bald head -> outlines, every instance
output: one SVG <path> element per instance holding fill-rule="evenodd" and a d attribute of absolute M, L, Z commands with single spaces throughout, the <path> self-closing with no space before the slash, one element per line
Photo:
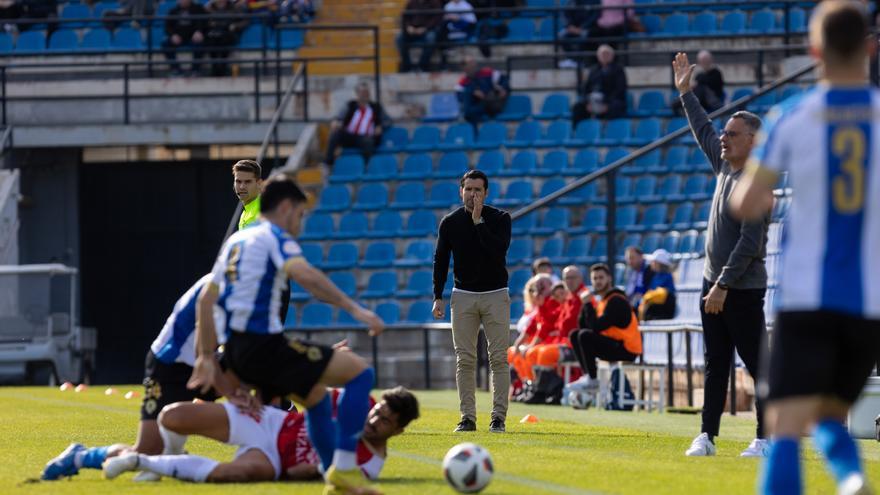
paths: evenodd
<path fill-rule="evenodd" d="M 562 273 L 564 282 L 567 289 L 571 292 L 575 292 L 580 287 L 583 282 L 583 275 L 579 268 L 573 265 L 569 265 L 564 268 Z"/>
<path fill-rule="evenodd" d="M 707 71 L 711 69 L 714 63 L 712 55 L 710 51 L 706 50 L 701 50 L 697 56 L 697 62 L 703 70 Z"/>
<path fill-rule="evenodd" d="M 468 54 L 463 60 L 463 66 L 464 72 L 468 75 L 473 75 L 478 71 L 478 66 L 476 58 Z"/>
<path fill-rule="evenodd" d="M 615 51 L 610 45 L 604 44 L 598 48 L 597 53 L 597 58 L 599 62 L 602 66 L 606 66 L 610 64 L 614 61 L 615 55 Z"/>

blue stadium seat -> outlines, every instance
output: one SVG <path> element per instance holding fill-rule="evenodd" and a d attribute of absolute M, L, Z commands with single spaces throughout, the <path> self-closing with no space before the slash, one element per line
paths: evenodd
<path fill-rule="evenodd" d="M 737 88 L 733 93 L 731 98 L 731 102 L 738 100 L 747 96 L 750 96 L 755 93 L 753 88 Z"/>
<path fill-rule="evenodd" d="M 494 202 L 499 206 L 505 207 L 510 206 L 519 206 L 525 204 L 533 199 L 532 183 L 530 181 L 522 180 L 518 180 L 512 182 L 507 186 L 504 197 Z"/>
<path fill-rule="evenodd" d="M 518 269 L 511 272 L 508 284 L 510 296 L 518 295 L 522 294 L 526 284 L 531 277 L 531 272 L 527 269 Z"/>
<path fill-rule="evenodd" d="M 486 173 L 490 177 L 496 176 L 500 173 L 504 166 L 505 160 L 504 156 L 499 150 L 485 151 L 481 154 L 477 162 L 476 168 Z"/>
<path fill-rule="evenodd" d="M 534 142 L 534 146 L 539 148 L 556 147 L 563 145 L 568 140 L 571 133 L 571 123 L 566 120 L 555 120 L 548 125 L 543 136 Z"/>
<path fill-rule="evenodd" d="M 282 27 L 275 31 L 270 41 L 270 46 L 275 49 L 280 42 L 280 48 L 286 50 L 291 50 L 299 48 L 304 44 L 305 38 L 305 30 L 297 28 Z"/>
<path fill-rule="evenodd" d="M 695 144 L 693 136 L 689 129 L 689 125 L 686 118 L 682 117 L 675 117 L 667 120 L 666 133 L 671 133 L 683 128 L 688 129 L 675 141 L 684 144 Z"/>
<path fill-rule="evenodd" d="M 639 98 L 637 110 L 633 114 L 637 116 L 666 116 L 672 114 L 663 92 L 655 90 L 648 90 L 643 92 Z"/>
<path fill-rule="evenodd" d="M 575 129 L 574 135 L 570 138 L 563 140 L 566 147 L 581 147 L 598 144 L 601 126 L 600 121 L 593 119 L 587 119 L 579 122 Z"/>
<path fill-rule="evenodd" d="M 431 151 L 438 147 L 440 140 L 440 131 L 437 127 L 431 126 L 419 126 L 413 133 L 412 138 L 406 148 L 409 153 Z"/>
<path fill-rule="evenodd" d="M 618 245 L 618 252 L 617 256 L 618 260 L 623 260 L 623 257 L 625 250 L 631 247 L 635 247 L 642 248 L 642 234 L 638 233 L 631 233 L 623 235 L 622 239 Z"/>
<path fill-rule="evenodd" d="M 529 264 L 533 258 L 533 242 L 531 238 L 515 238 L 511 241 L 507 256 L 508 265 Z"/>
<path fill-rule="evenodd" d="M 416 240 L 409 243 L 402 258 L 398 259 L 393 262 L 393 266 L 398 267 L 411 267 L 430 266 L 433 261 L 434 244 L 430 241 L 420 240 Z"/>
<path fill-rule="evenodd" d="M 393 126 L 383 132 L 380 144 L 378 148 L 378 153 L 397 153 L 405 150 L 409 142 L 409 138 L 407 129 L 401 127 Z"/>
<path fill-rule="evenodd" d="M 140 29 L 131 28 L 129 27 L 121 27 L 115 31 L 111 45 L 111 49 L 118 51 L 141 51 L 145 49 L 145 45 L 143 39 Z"/>
<path fill-rule="evenodd" d="M 358 239 L 363 237 L 369 228 L 369 221 L 365 213 L 361 212 L 348 212 L 341 216 L 339 223 L 339 229 L 333 234 L 332 238 L 337 239 Z"/>
<path fill-rule="evenodd" d="M 552 41 L 554 37 L 554 20 L 552 16 L 550 17 L 546 17 L 540 24 L 536 36 L 536 40 L 547 41 Z"/>
<path fill-rule="evenodd" d="M 415 324 L 432 322 L 433 320 L 432 310 L 433 302 L 428 300 L 423 300 L 414 302 L 411 304 L 407 312 L 405 323 Z"/>
<path fill-rule="evenodd" d="M 642 36 L 648 36 L 661 34 L 662 28 L 662 20 L 660 16 L 655 14 L 639 14 L 639 19 L 646 30 L 642 33 L 627 33 L 631 36 L 641 37 Z"/>
<path fill-rule="evenodd" d="M 526 7 L 535 8 L 546 7 L 551 9 L 557 6 L 557 0 L 525 0 Z M 552 11 L 539 11 L 531 10 L 533 11 L 523 12 L 520 15 L 527 17 L 542 17 L 552 15 Z"/>
<path fill-rule="evenodd" d="M 539 227 L 531 229 L 532 234 L 544 236 L 548 236 L 566 232 L 570 225 L 570 209 L 555 207 L 549 209 L 545 212 Z"/>
<path fill-rule="evenodd" d="M 557 236 L 546 239 L 540 250 L 539 256 L 549 258 L 553 264 L 564 264 L 566 261 L 563 256 L 564 243 L 562 238 Z"/>
<path fill-rule="evenodd" d="M 366 181 L 385 181 L 395 179 L 398 175 L 398 165 L 395 156 L 390 154 L 378 154 L 371 157 L 367 165 L 366 174 L 359 179 Z"/>
<path fill-rule="evenodd" d="M 425 205 L 430 208 L 447 208 L 459 201 L 459 185 L 451 182 L 435 182 L 431 188 L 428 200 Z"/>
<path fill-rule="evenodd" d="M 501 146 L 507 136 L 507 130 L 505 125 L 497 122 L 490 122 L 480 126 L 476 142 L 474 143 L 473 148 L 482 150 L 495 149 Z"/>
<path fill-rule="evenodd" d="M 474 138 L 474 127 L 469 123 L 456 123 L 447 128 L 443 141 L 436 147 L 440 150 L 445 151 L 468 150 L 473 146 Z"/>
<path fill-rule="evenodd" d="M 372 299 L 389 298 L 393 296 L 397 290 L 398 281 L 396 272 L 390 271 L 384 271 L 371 274 L 368 280 L 367 287 L 359 296 L 364 299 Z"/>
<path fill-rule="evenodd" d="M 405 289 L 397 291 L 396 297 L 408 299 L 412 299 L 432 296 L 433 288 L 433 272 L 426 270 L 420 270 L 412 273 L 408 281 Z"/>
<path fill-rule="evenodd" d="M 535 175 L 544 177 L 557 175 L 561 175 L 568 166 L 568 152 L 561 150 L 554 150 L 545 154 L 541 163 L 539 164 L 537 169 L 532 172 Z"/>
<path fill-rule="evenodd" d="M 693 255 L 700 256 L 705 253 L 705 247 L 707 234 L 708 233 L 704 230 L 699 233 L 696 241 L 694 247 Z"/>
<path fill-rule="evenodd" d="M 536 33 L 535 24 L 531 19 L 515 18 L 508 21 L 508 33 L 504 40 L 510 42 L 524 42 L 533 41 Z"/>
<path fill-rule="evenodd" d="M 93 12 L 93 17 L 98 18 L 98 19 L 102 18 L 105 12 L 119 10 L 120 6 L 119 2 L 113 1 L 106 1 L 104 2 L 100 2 L 94 5 Z"/>
<path fill-rule="evenodd" d="M 357 320 L 349 313 L 343 309 L 339 309 L 337 313 L 337 317 L 334 323 L 336 325 L 344 327 L 360 327 L 362 328 L 366 326 Z"/>
<path fill-rule="evenodd" d="M 607 254 L 607 237 L 604 235 L 600 235 L 593 243 L 587 257 L 586 262 L 589 263 L 604 261 Z"/>
<path fill-rule="evenodd" d="M 243 30 L 239 39 L 238 46 L 241 49 L 250 50 L 268 48 L 270 44 L 271 34 L 267 28 L 261 24 L 250 24 Z"/>
<path fill-rule="evenodd" d="M 616 209 L 615 224 L 615 228 L 619 231 L 623 230 L 628 231 L 636 230 L 636 222 L 638 210 L 633 204 L 628 206 L 621 206 Z"/>
<path fill-rule="evenodd" d="M 769 110 L 773 106 L 777 104 L 777 91 L 770 91 L 758 97 L 749 104 L 748 108 L 754 112 L 763 113 Z"/>
<path fill-rule="evenodd" d="M 570 112 L 571 103 L 568 95 L 561 93 L 554 93 L 545 97 L 540 112 L 534 115 L 534 119 L 545 120 L 566 119 L 571 117 Z"/>
<path fill-rule="evenodd" d="M 356 280 L 353 273 L 347 272 L 336 272 L 329 274 L 329 278 L 343 293 L 352 298 L 354 298 L 357 293 Z"/>
<path fill-rule="evenodd" d="M 370 211 L 384 209 L 388 202 L 388 188 L 383 184 L 365 184 L 360 187 L 357 193 L 355 202 L 352 207 L 355 210 L 363 210 Z"/>
<path fill-rule="evenodd" d="M 780 31 L 777 26 L 775 13 L 771 10 L 767 9 L 763 9 L 757 11 L 752 14 L 749 26 L 748 31 L 754 33 L 775 33 Z"/>
<path fill-rule="evenodd" d="M 582 235 L 580 236 L 569 236 L 565 249 L 563 257 L 566 260 L 562 263 L 585 263 L 592 244 L 590 235 Z"/>
<path fill-rule="evenodd" d="M 668 206 L 664 203 L 652 205 L 645 209 L 640 222 L 636 225 L 629 228 L 628 231 L 641 232 L 655 230 L 664 230 L 668 228 L 667 222 L 668 212 Z"/>
<path fill-rule="evenodd" d="M 454 278 L 453 273 L 449 273 L 443 288 L 443 298 L 450 298 L 451 296 L 454 284 Z"/>
<path fill-rule="evenodd" d="M 706 11 L 698 14 L 694 17 L 690 28 L 692 33 L 698 35 L 707 35 L 715 33 L 717 30 L 717 19 L 715 13 Z"/>
<path fill-rule="evenodd" d="M 584 186 L 583 186 L 564 196 L 558 200 L 561 205 L 581 205 L 590 204 L 598 198 L 597 186 L 597 182 L 592 182 Z"/>
<path fill-rule="evenodd" d="M 385 241 L 378 241 L 367 245 L 363 259 L 359 262 L 359 267 L 363 269 L 370 268 L 384 268 L 391 267 L 393 262 L 396 257 L 396 251 L 394 243 Z"/>
<path fill-rule="evenodd" d="M 740 11 L 732 11 L 725 14 L 721 22 L 720 31 L 726 34 L 735 34 L 742 33 L 746 27 L 746 16 L 744 12 Z"/>
<path fill-rule="evenodd" d="M 426 122 L 447 122 L 457 120 L 459 113 L 459 103 L 457 97 L 454 93 L 438 93 L 431 96 L 427 115 L 422 119 Z"/>
<path fill-rule="evenodd" d="M 372 228 L 366 235 L 367 238 L 387 238 L 396 237 L 403 224 L 402 218 L 399 212 L 395 211 L 383 211 L 378 214 L 374 220 Z"/>
<path fill-rule="evenodd" d="M 581 226 L 576 228 L 572 229 L 572 233 L 577 234 L 590 234 L 596 232 L 603 232 L 607 230 L 607 211 L 605 206 L 591 206 L 586 212 Z"/>
<path fill-rule="evenodd" d="M 505 139 L 503 142 L 504 146 L 510 148 L 522 148 L 529 147 L 537 140 L 541 138 L 541 124 L 535 121 L 523 121 L 518 126 L 513 139 Z M 482 138 L 483 130 L 484 126 L 480 130 L 480 135 Z"/>
<path fill-rule="evenodd" d="M 695 230 L 691 230 L 686 232 L 681 236 L 678 247 L 676 251 L 677 254 L 685 255 L 689 255 L 695 252 L 695 248 L 697 240 L 698 234 Z"/>
<path fill-rule="evenodd" d="M 287 303 L 289 304 L 285 319 L 283 323 L 283 327 L 285 330 L 289 329 L 293 329 L 298 327 L 297 314 L 297 308 L 293 304 Z M 293 292 L 291 292 L 290 302 L 294 302 L 293 296 Z"/>
<path fill-rule="evenodd" d="M 148 37 L 147 41 L 149 46 L 154 50 L 160 50 L 164 41 L 166 40 L 167 35 L 164 29 L 164 24 L 157 26 L 152 26 L 147 33 Z"/>
<path fill-rule="evenodd" d="M 433 174 L 434 178 L 459 178 L 469 169 L 467 155 L 463 152 L 457 151 L 442 155 L 439 161 L 437 169 Z M 465 124 L 469 126 L 470 124 Z"/>
<path fill-rule="evenodd" d="M 666 17 L 662 29 L 658 34 L 665 36 L 682 36 L 688 33 L 688 17 L 684 14 L 671 14 Z"/>
<path fill-rule="evenodd" d="M 667 171 L 671 171 L 677 166 L 687 164 L 687 155 L 688 151 L 687 148 L 680 146 L 672 146 L 667 149 L 663 162 L 663 166 Z"/>
<path fill-rule="evenodd" d="M 332 315 L 333 311 L 331 306 L 325 303 L 316 302 L 307 304 L 303 308 L 302 315 L 302 319 L 299 327 L 304 328 L 318 328 L 330 326 L 332 322 Z"/>
<path fill-rule="evenodd" d="M 345 210 L 349 208 L 351 199 L 349 188 L 344 185 L 330 185 L 323 189 L 316 211 L 332 212 Z"/>
<path fill-rule="evenodd" d="M 334 220 L 332 216 L 328 214 L 317 213 L 313 213 L 306 218 L 304 228 L 302 233 L 299 239 L 306 240 L 324 240 L 330 238 L 335 230 Z"/>
<path fill-rule="evenodd" d="M 20 33 L 15 45 L 14 52 L 19 53 L 40 53 L 46 51 L 46 36 L 45 31 L 39 30 L 31 30 Z"/>
<path fill-rule="evenodd" d="M 77 33 L 74 29 L 58 29 L 50 35 L 48 49 L 51 51 L 76 51 L 79 47 L 79 39 Z"/>
<path fill-rule="evenodd" d="M 524 305 L 523 301 L 513 300 L 510 304 L 510 322 L 517 322 L 522 316 L 524 312 Z"/>
<path fill-rule="evenodd" d="M 636 128 L 635 136 L 625 139 L 624 144 L 631 146 L 643 146 L 659 139 L 661 131 L 661 127 L 660 120 L 655 118 L 648 118 L 646 119 L 641 119 Z"/>
<path fill-rule="evenodd" d="M 638 170 L 642 170 L 643 172 L 654 173 L 666 173 L 667 169 L 661 164 L 661 153 L 659 149 L 656 149 L 635 160 L 634 165 L 629 171 Z M 627 174 L 627 168 L 624 168 L 623 172 Z"/>
<path fill-rule="evenodd" d="M 615 198 L 617 203 L 622 203 L 633 202 L 634 198 L 632 194 L 632 179 L 622 176 L 617 176 L 615 179 Z M 599 199 L 599 201 L 606 201 L 607 191 Z"/>
<path fill-rule="evenodd" d="M 599 167 L 599 159 L 598 152 L 594 149 L 579 150 L 571 164 L 571 168 L 566 170 L 563 174 L 568 176 L 585 175 L 598 169 Z"/>
<path fill-rule="evenodd" d="M 328 179 L 330 183 L 346 183 L 360 181 L 363 177 L 365 167 L 363 157 L 358 154 L 354 155 L 343 155 L 339 157 L 333 165 L 332 170 Z"/>
<path fill-rule="evenodd" d="M 421 207 L 425 203 L 426 197 L 425 185 L 421 182 L 409 182 L 399 184 L 395 194 L 395 199 L 391 202 L 390 207 L 394 209 L 413 209 Z"/>
<path fill-rule="evenodd" d="M 537 156 L 535 152 L 530 150 L 518 151 L 512 158 L 508 168 L 502 169 L 499 175 L 505 177 L 519 177 L 531 175 L 537 167 Z"/>
<path fill-rule="evenodd" d="M 804 10 L 798 7 L 794 7 L 789 10 L 788 24 L 787 26 L 789 31 L 797 33 L 806 31 L 806 14 Z"/>
<path fill-rule="evenodd" d="M 155 16 L 167 16 L 171 9 L 173 9 L 177 4 L 176 0 L 166 0 L 157 3 L 155 11 Z M 156 19 L 152 22 L 154 26 L 162 26 L 164 31 L 165 19 Z"/>
<path fill-rule="evenodd" d="M 631 137 L 631 120 L 623 118 L 625 119 L 614 119 L 607 122 L 602 137 L 597 140 L 596 143 L 603 146 L 612 146 L 624 144 L 627 139 Z"/>
<path fill-rule="evenodd" d="M 676 253 L 677 251 L 680 240 L 680 233 L 676 231 L 670 231 L 663 235 L 661 242 L 660 247 L 670 253 Z"/>
<path fill-rule="evenodd" d="M 537 212 L 533 211 L 512 221 L 512 230 L 511 231 L 513 235 L 521 235 L 530 234 L 532 229 L 536 227 L 537 223 Z"/>
<path fill-rule="evenodd" d="M 654 201 L 668 201 L 680 193 L 682 181 L 681 176 L 677 174 L 673 174 L 664 178 L 661 182 L 657 191 L 657 197 L 646 199 L 647 202 Z"/>
<path fill-rule="evenodd" d="M 633 194 L 635 201 L 644 202 L 644 198 L 649 198 L 654 197 L 658 182 L 656 177 L 651 175 L 650 175 L 637 178 L 633 186 Z"/>
<path fill-rule="evenodd" d="M 311 243 L 301 243 L 300 246 L 304 257 L 308 263 L 316 267 L 321 268 L 323 264 L 323 250 L 319 244 Z"/>
<path fill-rule="evenodd" d="M 353 268 L 357 265 L 358 255 L 358 250 L 355 244 L 350 242 L 339 242 L 331 245 L 328 252 L 324 265 L 324 270 L 344 270 Z"/>
<path fill-rule="evenodd" d="M 708 199 L 709 196 L 705 192 L 707 188 L 708 178 L 702 174 L 696 174 L 690 176 L 685 182 L 683 190 L 683 194 L 687 200 L 695 201 Z"/>
<path fill-rule="evenodd" d="M 60 20 L 64 21 L 72 19 L 88 19 L 93 17 L 92 14 L 91 9 L 88 5 L 70 2 L 63 5 L 60 16 Z M 85 22 L 66 22 L 61 25 L 66 29 L 76 29 L 85 27 L 88 24 Z"/>
<path fill-rule="evenodd" d="M 430 178 L 433 174 L 433 163 L 429 155 L 422 153 L 408 155 L 404 161 L 403 168 L 398 178 L 403 180 L 414 179 L 425 179 Z"/>
<path fill-rule="evenodd" d="M 509 96 L 501 113 L 496 116 L 495 118 L 500 121 L 516 121 L 523 120 L 531 116 L 532 110 L 532 105 L 531 98 L 527 95 L 517 94 L 513 94 Z"/>
<path fill-rule="evenodd" d="M 703 153 L 701 149 L 697 147 L 692 150 L 688 158 L 687 165 L 685 166 L 676 167 L 673 171 L 676 172 L 693 172 L 704 171 L 708 172 L 710 170 L 710 166 L 705 154 Z"/>
<path fill-rule="evenodd" d="M 700 204 L 695 213 L 694 216 L 693 228 L 707 228 L 711 207 L 711 201 L 705 201 Z"/>
<path fill-rule="evenodd" d="M 641 248 L 644 253 L 652 253 L 659 248 L 661 239 L 661 234 L 657 232 L 651 232 L 644 235 L 641 242 Z"/>
<path fill-rule="evenodd" d="M 689 202 L 685 202 L 678 205 L 675 209 L 672 216 L 671 223 L 671 228 L 682 230 L 691 228 L 691 220 L 693 216 L 693 209 L 694 211 L 693 203 Z"/>
<path fill-rule="evenodd" d="M 12 38 L 9 34 L 4 32 L 0 32 L 0 54 L 10 54 L 13 50 L 13 42 Z"/>
<path fill-rule="evenodd" d="M 398 323 L 400 319 L 400 305 L 394 301 L 381 303 L 377 306 L 375 311 L 378 316 L 384 321 L 386 325 L 393 325 Z"/>
<path fill-rule="evenodd" d="M 629 150 L 625 148 L 610 148 L 606 153 L 603 159 L 602 166 L 607 166 L 617 161 L 626 157 L 630 154 Z"/>
<path fill-rule="evenodd" d="M 405 237 L 422 237 L 432 235 L 436 233 L 436 218 L 433 212 L 426 210 L 417 210 L 410 215 L 406 222 L 406 226 L 399 231 L 398 235 Z"/>

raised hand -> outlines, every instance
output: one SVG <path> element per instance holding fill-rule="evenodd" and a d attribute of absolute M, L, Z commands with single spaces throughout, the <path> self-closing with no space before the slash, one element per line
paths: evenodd
<path fill-rule="evenodd" d="M 473 196 L 473 203 L 472 220 L 475 225 L 480 222 L 483 204 L 484 199 L 481 191 L 476 191 Z"/>
<path fill-rule="evenodd" d="M 695 64 L 690 64 L 688 57 L 685 53 L 679 51 L 676 55 L 672 63 L 673 67 L 675 85 L 681 94 L 685 94 L 691 90 L 691 82 L 693 73 L 696 66 Z"/>

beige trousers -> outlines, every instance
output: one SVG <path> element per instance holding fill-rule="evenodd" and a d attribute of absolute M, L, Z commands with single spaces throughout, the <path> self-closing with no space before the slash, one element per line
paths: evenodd
<path fill-rule="evenodd" d="M 475 391 L 476 387 L 477 342 L 481 323 L 488 342 L 488 355 L 491 374 L 491 387 L 493 398 L 492 418 L 505 420 L 508 407 L 508 393 L 510 378 L 507 357 L 507 349 L 510 344 L 510 297 L 507 290 L 489 293 L 475 294 L 453 291 L 451 298 L 451 315 L 453 342 L 456 356 L 456 381 L 460 402 L 461 417 L 476 421 Z"/>

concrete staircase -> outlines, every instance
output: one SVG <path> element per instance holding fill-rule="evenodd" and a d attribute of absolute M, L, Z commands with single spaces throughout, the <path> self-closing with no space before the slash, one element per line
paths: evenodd
<path fill-rule="evenodd" d="M 363 24 L 379 26 L 380 69 L 382 73 L 396 72 L 399 60 L 395 39 L 399 31 L 400 15 L 405 6 L 405 0 L 324 0 L 312 25 L 329 24 Z M 313 30 L 308 31 L 305 45 L 299 52 L 299 56 L 306 58 L 315 57 L 372 56 L 374 52 L 374 42 L 373 33 L 369 30 Z M 309 74 L 334 75 L 359 74 L 372 74 L 374 69 L 374 61 L 370 59 L 360 60 L 309 63 Z"/>

